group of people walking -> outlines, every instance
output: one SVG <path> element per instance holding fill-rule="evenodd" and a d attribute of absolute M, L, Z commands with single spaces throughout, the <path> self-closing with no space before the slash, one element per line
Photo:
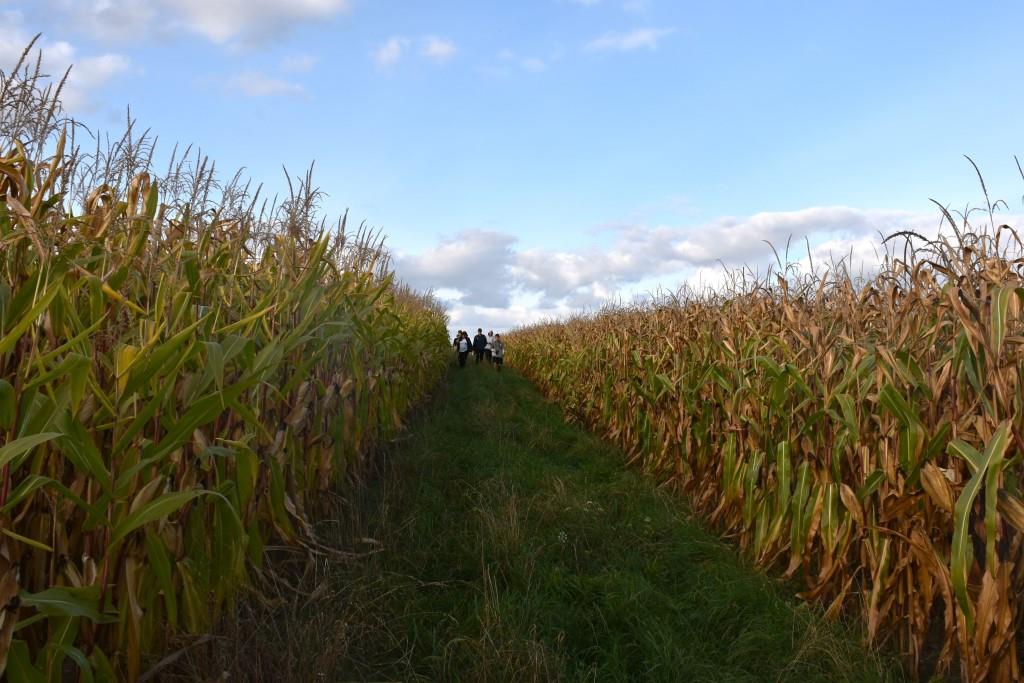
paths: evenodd
<path fill-rule="evenodd" d="M 471 341 L 467 332 L 461 329 L 453 340 L 453 347 L 457 350 L 459 366 L 465 368 L 470 351 L 474 353 L 477 365 L 485 360 L 500 371 L 503 364 L 504 350 L 504 345 L 500 334 L 495 334 L 491 331 L 484 335 L 479 327 L 477 333 Z"/>

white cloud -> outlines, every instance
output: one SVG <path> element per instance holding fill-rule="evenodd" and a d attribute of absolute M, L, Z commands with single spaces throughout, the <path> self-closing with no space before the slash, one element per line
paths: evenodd
<path fill-rule="evenodd" d="M 161 4 L 189 30 L 203 36 L 216 43 L 225 43 L 236 38 L 258 41 L 280 36 L 301 23 L 323 21 L 350 9 L 350 0 L 163 0 Z"/>
<path fill-rule="evenodd" d="M 161 3 L 155 0 L 42 0 L 49 20 L 74 31 L 79 32 L 106 43 L 120 43 L 146 39 L 155 33 L 164 33 L 169 22 L 159 20 L 162 11 Z"/>
<path fill-rule="evenodd" d="M 372 56 L 378 67 L 385 70 L 391 68 L 404 58 L 413 41 L 406 37 L 397 35 L 391 37 L 382 43 L 373 51 Z M 419 39 L 420 48 L 418 53 L 422 58 L 431 60 L 439 64 L 445 63 L 454 57 L 458 50 L 456 44 L 452 41 L 432 35 L 426 35 Z"/>
<path fill-rule="evenodd" d="M 435 290 L 448 289 L 460 292 L 460 302 L 464 304 L 494 307 L 508 307 L 513 284 L 510 269 L 514 261 L 512 246 L 516 241 L 514 237 L 505 233 L 491 231 L 475 230 L 461 233 L 453 238 L 445 239 L 435 248 L 419 255 L 396 255 L 396 271 L 402 279 L 417 288 Z"/>
<path fill-rule="evenodd" d="M 649 0 L 625 0 L 622 4 L 622 8 L 625 12 L 638 13 L 646 12 L 649 8 L 650 4 Z"/>
<path fill-rule="evenodd" d="M 181 30 L 201 36 L 217 44 L 260 43 L 286 35 L 299 25 L 326 20 L 348 11 L 351 6 L 351 0 L 44 0 L 50 15 L 64 22 L 68 28 L 86 33 L 96 39 L 109 42 L 119 42 L 127 40 L 143 40 Z"/>
<path fill-rule="evenodd" d="M 108 53 L 75 59 L 72 53 L 72 68 L 63 98 L 65 106 L 71 109 L 92 107 L 96 105 L 97 90 L 116 77 L 129 71 L 131 67 L 131 61 L 121 54 Z"/>
<path fill-rule="evenodd" d="M 525 70 L 533 72 L 538 72 L 546 70 L 547 66 L 546 62 L 540 58 L 532 57 L 526 57 L 521 60 L 520 63 Z"/>
<path fill-rule="evenodd" d="M 439 63 L 443 63 L 448 61 L 457 53 L 457 48 L 454 42 L 435 36 L 425 36 L 423 40 L 423 46 L 421 52 L 423 56 Z"/>
<path fill-rule="evenodd" d="M 621 8 L 624 12 L 637 13 L 642 13 L 647 11 L 650 6 L 650 0 L 624 0 L 621 3 Z M 563 0 L 569 3 L 589 7 L 595 6 L 601 2 L 601 0 Z"/>
<path fill-rule="evenodd" d="M 485 331 L 492 329 L 501 335 L 513 328 L 528 324 L 565 317 L 572 313 L 572 309 L 565 306 L 553 308 L 540 308 L 535 301 L 527 298 L 504 308 L 493 308 L 478 306 L 463 305 L 457 303 L 449 305 L 447 310 L 452 333 L 458 329 L 475 330 L 482 327 Z"/>
<path fill-rule="evenodd" d="M 401 59 L 409 41 L 405 38 L 400 36 L 393 36 L 377 47 L 373 54 L 374 60 L 378 66 L 383 69 L 389 68 L 395 64 Z"/>
<path fill-rule="evenodd" d="M 288 73 L 306 73 L 312 70 L 319 61 L 319 58 L 308 54 L 297 54 L 284 57 L 281 61 L 279 67 L 281 71 Z"/>
<path fill-rule="evenodd" d="M 722 261 L 728 264 L 741 265 L 771 251 L 765 242 L 770 242 L 778 249 L 783 249 L 788 238 L 793 237 L 801 240 L 808 235 L 877 235 L 878 231 L 887 232 L 900 225 L 923 229 L 936 222 L 934 215 L 894 210 L 864 210 L 841 206 L 812 207 L 794 211 L 759 213 L 741 220 L 733 217 L 723 217 L 698 229 L 684 232 L 672 247 L 681 260 L 696 265 L 707 265 Z"/>
<path fill-rule="evenodd" d="M 73 114 L 95 109 L 101 100 L 100 91 L 111 80 L 130 71 L 132 67 L 131 62 L 126 56 L 116 53 L 105 53 L 81 56 L 76 46 L 66 41 L 49 41 L 42 39 L 36 43 L 33 52 L 42 51 L 42 71 L 58 82 L 70 66 L 72 68 L 62 93 L 62 101 L 66 110 Z M 0 34 L 0 69 L 11 70 L 33 37 L 23 26 L 23 15 L 15 11 L 0 12 L 0 23 L 6 28 Z"/>
<path fill-rule="evenodd" d="M 631 51 L 643 48 L 652 50 L 657 49 L 661 40 L 674 32 L 673 28 L 640 28 L 627 33 L 609 32 L 589 42 L 586 47 L 592 51 Z"/>
<path fill-rule="evenodd" d="M 300 95 L 305 92 L 304 88 L 299 84 L 273 77 L 257 71 L 245 71 L 229 79 L 228 85 L 232 88 L 252 97 L 259 97 L 289 95 Z"/>
<path fill-rule="evenodd" d="M 521 56 L 509 49 L 503 49 L 498 54 L 498 59 L 503 62 L 516 65 L 524 70 L 536 73 L 547 70 L 548 62 L 541 58 L 533 56 Z M 499 70 L 495 70 L 495 72 L 504 71 L 504 69 Z"/>

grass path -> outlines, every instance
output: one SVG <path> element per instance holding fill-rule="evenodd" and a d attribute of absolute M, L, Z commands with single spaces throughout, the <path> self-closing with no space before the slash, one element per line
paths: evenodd
<path fill-rule="evenodd" d="M 345 515 L 356 519 L 355 529 L 322 530 L 348 546 L 379 551 L 356 561 L 325 561 L 296 567 L 279 604 L 247 613 L 214 651 L 215 666 L 235 671 L 234 679 L 459 681 L 568 680 L 739 681 L 870 681 L 899 679 L 892 666 L 864 653 L 850 634 L 786 598 L 784 590 L 746 566 L 732 549 L 688 519 L 684 506 L 623 465 L 621 453 L 565 422 L 521 375 L 471 366 L 452 371 L 423 415 L 415 420 L 408 437 L 392 449 L 386 472 Z"/>

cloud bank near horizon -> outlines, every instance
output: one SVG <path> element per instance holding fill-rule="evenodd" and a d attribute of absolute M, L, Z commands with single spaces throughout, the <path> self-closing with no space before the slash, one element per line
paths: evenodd
<path fill-rule="evenodd" d="M 699 289 L 721 286 L 728 271 L 744 267 L 763 274 L 779 258 L 793 262 L 806 269 L 812 261 L 817 266 L 843 261 L 853 275 L 870 275 L 884 257 L 883 237 L 899 230 L 910 230 L 932 237 L 940 232 L 941 213 L 886 209 L 860 209 L 843 206 L 820 206 L 780 212 L 764 212 L 741 218 L 726 216 L 703 224 L 684 226 L 621 225 L 610 229 L 613 239 L 609 246 L 588 245 L 576 250 L 555 250 L 536 247 L 520 248 L 517 236 L 500 230 L 469 230 L 441 238 L 436 246 L 419 253 L 397 253 L 395 260 L 396 274 L 416 289 L 433 291 L 447 305 L 453 328 L 475 328 L 482 325 L 506 328 L 631 300 L 657 290 L 674 292 L 684 285 Z M 1001 221 L 1019 225 L 1020 216 L 1001 215 Z"/>

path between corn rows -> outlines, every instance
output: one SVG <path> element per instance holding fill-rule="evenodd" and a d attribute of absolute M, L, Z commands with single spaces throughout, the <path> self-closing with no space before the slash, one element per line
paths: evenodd
<path fill-rule="evenodd" d="M 323 521 L 319 533 L 342 548 L 378 552 L 349 561 L 279 560 L 278 605 L 242 607 L 214 645 L 188 657 L 182 677 L 226 671 L 230 680 L 457 680 L 866 681 L 899 680 L 892 663 L 867 655 L 847 629 L 824 621 L 786 596 L 791 592 L 750 569 L 730 547 L 690 521 L 683 504 L 624 466 L 622 453 L 563 421 L 557 407 L 545 401 L 525 378 L 508 369 L 500 374 L 471 362 L 468 368 L 452 370 L 404 438 L 389 449 L 386 465 L 358 502 L 350 502 L 345 523 Z"/>

